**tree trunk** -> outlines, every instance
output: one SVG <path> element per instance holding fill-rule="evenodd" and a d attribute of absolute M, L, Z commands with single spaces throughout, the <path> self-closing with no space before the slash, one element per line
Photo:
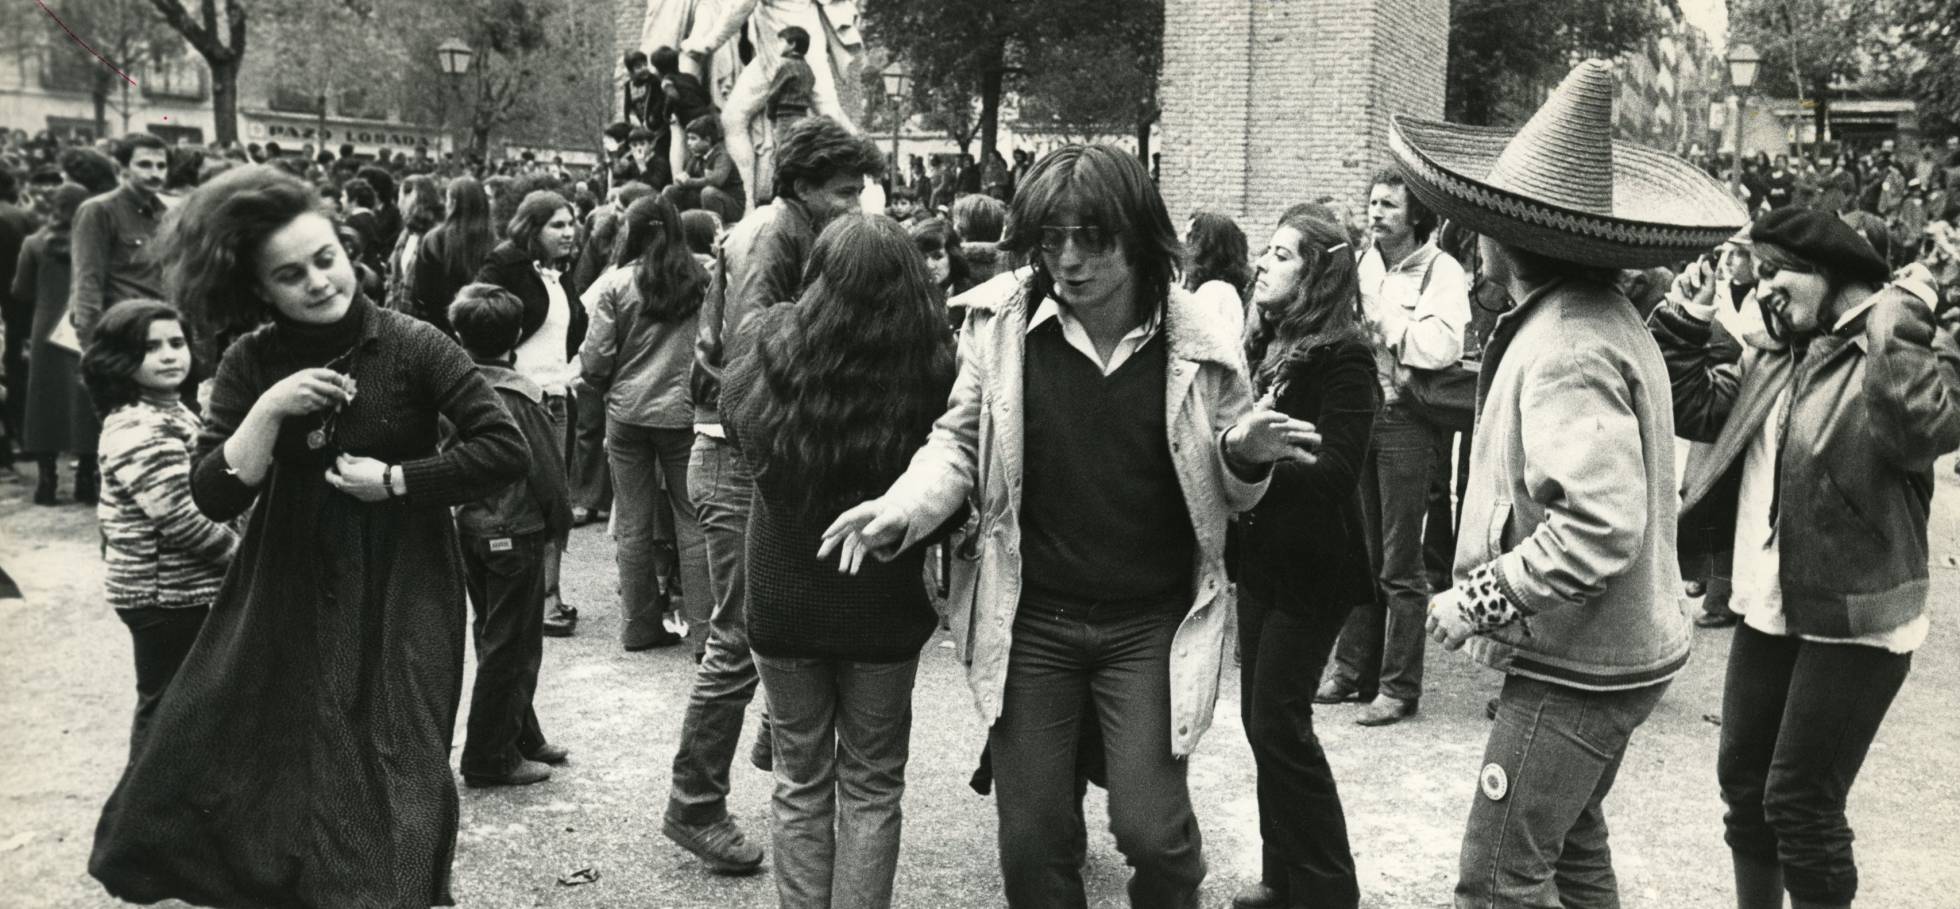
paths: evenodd
<path fill-rule="evenodd" d="M 1820 144 L 1826 140 L 1828 125 L 1828 84 L 1820 80 L 1814 85 L 1815 99 L 1815 104 L 1813 108 L 1813 122 L 1817 139 Z"/>
<path fill-rule="evenodd" d="M 219 145 L 238 143 L 237 79 L 239 74 L 240 64 L 236 59 L 220 62 L 207 57 L 207 64 L 210 68 L 212 84 L 212 103 L 214 126 L 213 143 Z"/>
<path fill-rule="evenodd" d="M 105 138 L 110 136 L 106 116 L 109 87 L 107 71 L 97 68 L 91 80 L 91 96 L 94 124 L 98 137 Z"/>
<path fill-rule="evenodd" d="M 1140 106 L 1135 135 L 1136 139 L 1139 159 L 1148 168 L 1151 162 L 1151 154 L 1150 137 L 1153 127 L 1159 116 L 1154 104 L 1147 103 Z"/>
<path fill-rule="evenodd" d="M 980 127 L 981 149 L 975 162 L 984 162 L 997 148 L 999 109 L 1005 73 L 1005 40 L 996 37 L 979 63 L 981 78 L 980 90 L 981 98 Z"/>

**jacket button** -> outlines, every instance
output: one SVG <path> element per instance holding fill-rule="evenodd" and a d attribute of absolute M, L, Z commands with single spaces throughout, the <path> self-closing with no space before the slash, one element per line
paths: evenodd
<path fill-rule="evenodd" d="M 1179 727 L 1179 735 L 1184 736 L 1189 734 L 1189 729 L 1188 725 L 1184 725 Z"/>

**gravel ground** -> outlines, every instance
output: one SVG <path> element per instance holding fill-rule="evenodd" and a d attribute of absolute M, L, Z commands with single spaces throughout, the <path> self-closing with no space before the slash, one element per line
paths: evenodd
<path fill-rule="evenodd" d="M 659 835 L 658 823 L 692 664 L 678 649 L 628 655 L 617 648 L 611 543 L 597 526 L 576 531 L 566 566 L 567 595 L 587 616 L 576 638 L 548 641 L 538 711 L 550 736 L 573 750 L 572 762 L 547 783 L 519 790 L 463 790 L 463 824 L 455 866 L 455 893 L 460 905 L 479 907 L 761 907 L 775 905 L 772 879 L 715 877 Z M 27 484 L 0 482 L 0 561 L 24 587 L 27 598 L 0 604 L 0 751 L 18 759 L 0 778 L 0 907 L 102 907 L 115 905 L 84 872 L 93 825 L 123 761 L 134 694 L 127 633 L 102 600 L 93 516 L 82 507 L 31 508 Z M 1447 906 L 1464 818 L 1474 791 L 1486 726 L 1482 706 L 1500 680 L 1457 655 L 1431 651 L 1422 714 L 1398 726 L 1370 730 L 1352 725 L 1353 705 L 1322 710 L 1320 732 L 1340 782 L 1368 908 Z M 1624 901 L 1629 908 L 1732 906 L 1713 766 L 1727 632 L 1700 632 L 1693 661 L 1634 740 L 1608 809 Z M 1934 769 L 1960 753 L 1960 710 L 1948 693 L 1960 688 L 1960 643 L 1941 614 L 1852 794 L 1866 906 L 1960 906 L 1960 866 L 1938 858 L 1960 852 L 1960 804 L 1953 775 Z M 904 848 L 896 884 L 898 906 L 940 909 L 1001 905 L 991 803 L 965 787 L 982 735 L 950 644 L 942 637 L 928 645 L 918 678 Z M 1203 905 L 1222 906 L 1259 872 L 1252 762 L 1237 719 L 1237 673 L 1229 673 L 1214 726 L 1192 762 L 1191 781 L 1211 865 Z M 1935 604 L 1949 603 L 1960 590 L 1960 481 L 1942 463 L 1933 532 Z M 1099 791 L 1091 791 L 1090 905 L 1121 907 L 1127 868 L 1098 820 L 1106 816 Z M 754 837 L 766 837 L 769 778 L 738 760 L 731 806 Z M 558 878 L 587 867 L 599 873 L 595 883 L 564 887 Z"/>

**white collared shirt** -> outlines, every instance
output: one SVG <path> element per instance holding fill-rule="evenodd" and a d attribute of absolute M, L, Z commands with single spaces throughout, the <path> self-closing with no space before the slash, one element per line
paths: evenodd
<path fill-rule="evenodd" d="M 1038 306 L 1025 329 L 1030 332 L 1051 319 L 1059 320 L 1064 338 L 1069 345 L 1089 358 L 1105 377 L 1111 375 L 1139 350 L 1161 331 L 1162 313 L 1155 309 L 1144 323 L 1126 334 L 1116 345 L 1107 362 L 1103 361 L 1085 327 L 1052 297 L 1048 297 Z"/>
<path fill-rule="evenodd" d="M 563 395 L 575 371 L 565 353 L 571 322 L 570 302 L 560 281 L 561 271 L 533 263 L 547 294 L 548 304 L 545 321 L 531 337 L 524 340 L 516 349 L 515 371 L 535 381 L 549 394 Z"/>

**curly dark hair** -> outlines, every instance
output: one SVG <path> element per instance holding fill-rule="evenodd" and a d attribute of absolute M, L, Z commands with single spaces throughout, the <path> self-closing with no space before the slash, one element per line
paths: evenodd
<path fill-rule="evenodd" d="M 958 198 L 952 205 L 951 216 L 955 228 L 965 241 L 972 242 L 998 243 L 1002 236 L 1008 211 L 1006 204 L 991 196 L 975 193 Z"/>
<path fill-rule="evenodd" d="M 699 312 L 710 277 L 688 247 L 680 214 L 673 204 L 660 196 L 647 196 L 633 203 L 624 214 L 623 233 L 619 242 L 613 264 L 620 267 L 634 262 L 634 282 L 640 301 L 640 313 L 656 322 L 673 322 L 683 320 Z"/>
<path fill-rule="evenodd" d="M 265 319 L 268 306 L 260 297 L 253 259 L 260 244 L 270 235 L 303 215 L 320 213 L 320 198 L 307 184 L 267 165 L 252 165 L 231 169 L 199 187 L 166 217 L 159 233 L 157 259 L 165 264 L 164 275 L 170 298 L 190 320 L 201 345 L 254 328 Z"/>
<path fill-rule="evenodd" d="M 1278 227 L 1295 229 L 1300 237 L 1294 252 L 1304 260 L 1294 292 L 1275 318 L 1256 305 L 1250 314 L 1246 338 L 1247 361 L 1260 388 L 1269 384 L 1287 362 L 1318 346 L 1349 338 L 1372 342 L 1362 318 L 1358 266 L 1344 227 L 1308 214 L 1297 214 L 1284 219 Z"/>
<path fill-rule="evenodd" d="M 1111 145 L 1069 145 L 1051 153 L 1034 166 L 1012 200 L 1008 224 L 999 246 L 1001 252 L 1027 257 L 1033 266 L 1026 297 L 1028 314 L 1053 291 L 1054 279 L 1039 249 L 1041 230 L 1066 212 L 1072 214 L 1080 225 L 1099 227 L 1122 244 L 1140 291 L 1151 295 L 1150 302 L 1161 309 L 1167 304 L 1169 291 L 1181 259 L 1181 247 L 1163 200 L 1141 161 L 1133 154 Z"/>
<path fill-rule="evenodd" d="M 847 506 L 880 493 L 899 476 L 944 409 L 956 372 L 955 354 L 922 260 L 903 227 L 887 218 L 848 214 L 832 222 L 817 239 L 809 264 L 810 284 L 788 316 L 793 330 L 759 338 L 756 349 L 762 375 L 758 474 L 801 492 L 804 515 L 826 521 Z"/>
<path fill-rule="evenodd" d="M 881 177 L 885 171 L 884 154 L 869 140 L 853 133 L 829 117 L 809 116 L 790 126 L 779 142 L 775 155 L 774 192 L 778 196 L 794 200 L 799 199 L 795 186 L 800 181 L 821 185 L 842 174 L 864 177 Z"/>
<path fill-rule="evenodd" d="M 143 391 L 136 383 L 135 374 L 148 356 L 149 331 L 152 324 L 161 320 L 182 322 L 181 313 L 169 304 L 158 300 L 137 298 L 120 302 L 107 309 L 98 321 L 92 340 L 80 362 L 81 376 L 97 415 L 103 418 L 118 408 L 136 402 Z"/>
<path fill-rule="evenodd" d="M 1184 286 L 1189 290 L 1194 290 L 1208 281 L 1217 280 L 1227 282 L 1242 299 L 1250 285 L 1252 276 L 1248 252 L 1248 240 L 1242 229 L 1229 216 L 1206 210 L 1200 210 L 1192 216 L 1187 245 L 1187 260 Z"/>
<path fill-rule="evenodd" d="M 971 284 L 971 271 L 962 253 L 962 238 L 951 222 L 942 218 L 935 217 L 912 222 L 905 227 L 921 255 L 943 250 L 949 261 L 949 287 L 961 291 Z"/>

